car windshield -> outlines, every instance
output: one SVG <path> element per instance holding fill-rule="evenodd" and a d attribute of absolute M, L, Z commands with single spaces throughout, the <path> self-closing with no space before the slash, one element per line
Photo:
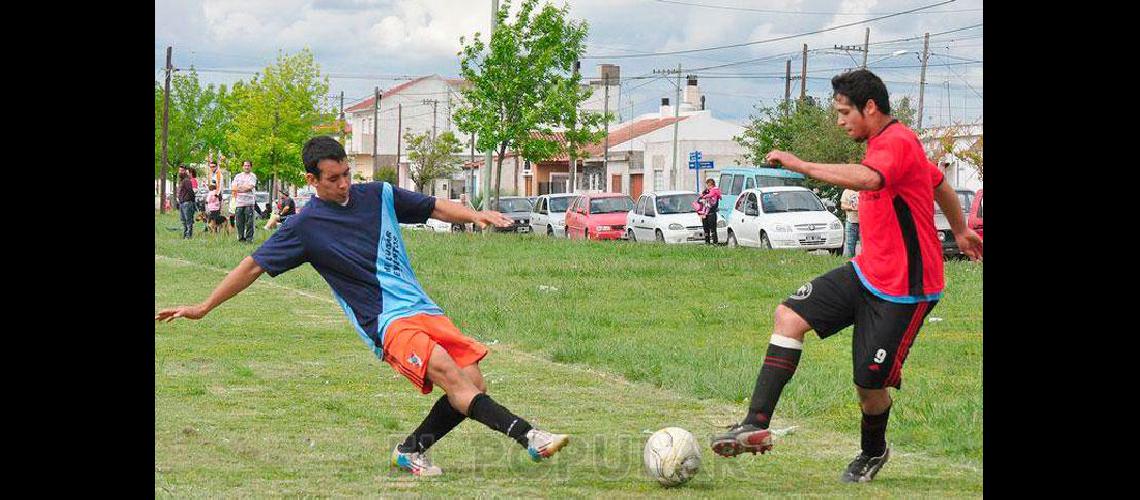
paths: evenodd
<path fill-rule="evenodd" d="M 548 199 L 549 211 L 553 213 L 559 213 L 566 212 L 569 204 L 573 199 L 573 197 L 553 197 Z"/>
<path fill-rule="evenodd" d="M 628 197 L 614 197 L 598 198 L 590 200 L 590 213 L 595 214 L 627 212 L 632 209 L 632 202 Z"/>
<path fill-rule="evenodd" d="M 825 211 L 825 209 L 816 196 L 809 192 L 801 191 L 778 191 L 762 193 L 762 203 L 764 213 L 798 212 L 814 211 Z"/>
<path fill-rule="evenodd" d="M 968 214 L 973 200 L 973 193 L 967 192 L 958 191 L 957 194 L 961 208 L 965 214 Z"/>
<path fill-rule="evenodd" d="M 663 196 L 658 196 L 656 200 L 656 209 L 659 214 L 693 213 L 697 211 L 692 207 L 692 203 L 698 199 L 696 193 L 687 193 L 685 194 Z"/>
<path fill-rule="evenodd" d="M 525 198 L 505 199 L 500 199 L 497 212 L 528 212 L 532 210 L 532 204 Z"/>

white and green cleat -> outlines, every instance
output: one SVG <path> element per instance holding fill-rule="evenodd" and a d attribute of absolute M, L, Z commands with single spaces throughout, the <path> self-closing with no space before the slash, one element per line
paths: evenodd
<path fill-rule="evenodd" d="M 438 476 L 443 474 L 442 469 L 433 465 L 427 451 L 419 453 L 414 452 L 408 453 L 400 452 L 398 445 L 393 451 L 391 457 L 391 465 L 405 471 L 417 476 Z"/>
<path fill-rule="evenodd" d="M 528 441 L 528 452 L 532 460 L 536 462 L 540 461 L 551 456 L 567 445 L 569 441 L 569 435 L 555 434 L 536 429 L 533 429 L 526 434 Z"/>

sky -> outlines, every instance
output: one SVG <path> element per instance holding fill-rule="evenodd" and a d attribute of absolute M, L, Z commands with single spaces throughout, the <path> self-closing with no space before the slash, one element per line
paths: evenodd
<path fill-rule="evenodd" d="M 589 23 L 586 55 L 582 59 L 583 76 L 597 76 L 597 64 L 620 64 L 622 77 L 619 114 L 622 120 L 657 110 L 662 97 L 674 98 L 675 82 L 656 77 L 654 70 L 682 68 L 698 77 L 699 86 L 714 117 L 744 124 L 759 106 L 772 105 L 785 97 L 785 61 L 791 59 L 793 77 L 801 73 L 803 44 L 808 44 L 808 95 L 829 98 L 831 76 L 862 64 L 862 53 L 834 49 L 834 45 L 863 45 L 866 28 L 870 28 L 869 68 L 885 80 L 893 101 L 907 94 L 917 108 L 924 33 L 931 33 L 924 102 L 924 126 L 982 122 L 983 14 L 980 0 L 575 0 L 550 2 L 557 6 L 570 4 L 570 17 Z M 172 46 L 175 68 L 195 68 L 202 83 L 228 84 L 248 79 L 275 60 L 278 51 L 293 53 L 307 47 L 312 50 L 323 74 L 330 75 L 329 107 L 343 91 L 347 107 L 371 95 L 377 85 L 383 90 L 413 77 L 431 74 L 458 76 L 460 38 L 490 31 L 491 0 L 155 0 L 154 77 L 161 82 L 166 46 Z M 742 44 L 748 45 L 679 54 L 653 54 Z M 800 94 L 800 81 L 793 81 L 792 98 Z"/>

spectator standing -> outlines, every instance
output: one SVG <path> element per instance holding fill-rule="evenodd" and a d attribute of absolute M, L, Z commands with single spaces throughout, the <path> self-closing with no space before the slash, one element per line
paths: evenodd
<path fill-rule="evenodd" d="M 183 227 L 183 238 L 188 239 L 192 238 L 194 221 L 195 205 L 195 195 L 189 175 L 184 169 L 179 175 L 180 179 L 178 194 L 178 198 L 180 210 L 180 214 Z"/>
<path fill-rule="evenodd" d="M 859 192 L 851 189 L 846 189 L 842 192 L 841 199 L 841 208 L 845 211 L 846 217 L 846 225 L 844 249 L 843 253 L 844 257 L 854 257 L 857 244 L 859 240 L 859 219 L 858 206 Z"/>
<path fill-rule="evenodd" d="M 702 220 L 706 244 L 719 244 L 717 230 L 717 216 L 719 209 L 719 201 L 722 197 L 721 190 L 717 187 L 714 179 L 710 178 L 706 180 L 706 188 L 701 194 L 700 198 L 707 207 L 707 212 L 702 214 Z"/>
<path fill-rule="evenodd" d="M 236 214 L 236 223 L 239 242 L 252 242 L 254 233 L 254 219 L 256 215 L 254 208 L 256 197 L 254 190 L 256 186 L 257 178 L 252 172 L 252 161 L 244 160 L 242 166 L 242 172 L 234 176 L 231 185 L 231 196 L 235 200 Z"/>

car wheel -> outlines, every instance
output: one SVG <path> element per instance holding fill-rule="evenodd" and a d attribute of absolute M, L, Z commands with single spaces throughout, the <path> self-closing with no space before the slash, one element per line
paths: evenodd
<path fill-rule="evenodd" d="M 554 234 L 552 226 L 548 225 L 547 228 L 547 236 L 552 238 L 553 236 L 554 238 Z"/>
<path fill-rule="evenodd" d="M 738 242 L 733 231 L 729 229 L 727 236 L 727 246 L 732 247 L 738 247 Z"/>
<path fill-rule="evenodd" d="M 627 231 L 628 235 L 628 240 L 633 242 L 637 242 L 636 241 L 635 233 L 631 229 Z"/>
<path fill-rule="evenodd" d="M 767 235 L 765 232 L 761 232 L 760 237 L 761 239 L 760 244 L 761 248 L 766 249 L 773 249 Z"/>
<path fill-rule="evenodd" d="M 658 229 L 655 234 L 656 234 L 656 241 L 659 243 L 665 243 L 665 239 L 664 239 L 662 231 Z"/>

